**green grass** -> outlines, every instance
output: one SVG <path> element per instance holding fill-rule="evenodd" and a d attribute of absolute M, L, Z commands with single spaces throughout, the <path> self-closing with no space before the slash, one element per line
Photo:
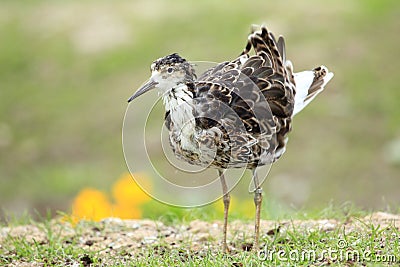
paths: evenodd
<path fill-rule="evenodd" d="M 247 251 L 248 242 L 252 237 L 252 232 L 248 238 L 236 237 L 231 245 L 236 249 L 227 254 L 221 252 L 215 237 L 205 241 L 203 249 L 195 249 L 190 238 L 177 240 L 173 248 L 162 236 L 156 243 L 145 245 L 140 248 L 125 246 L 118 247 L 118 241 L 116 248 L 104 247 L 100 249 L 93 244 L 109 239 L 114 240 L 112 234 L 119 234 L 121 239 L 133 230 L 124 227 L 108 226 L 103 223 L 82 221 L 72 228 L 67 224 L 48 218 L 44 218 L 39 221 L 30 221 L 30 226 L 37 227 L 36 238 L 29 238 L 29 230 L 18 236 L 4 235 L 4 227 L 0 227 L 2 241 L 0 245 L 0 265 L 23 264 L 39 264 L 45 266 L 63 266 L 67 265 L 82 266 L 200 266 L 302 266 L 306 265 L 321 266 L 369 266 L 396 265 L 400 263 L 400 232 L 398 227 L 390 223 L 386 226 L 380 226 L 360 219 L 367 213 L 354 209 L 349 213 L 341 208 L 330 208 L 320 213 L 338 219 L 338 227 L 328 230 L 321 230 L 311 227 L 299 227 L 296 217 L 311 220 L 302 213 L 295 214 L 292 219 L 277 220 L 277 224 L 284 222 L 289 224 L 285 231 L 275 231 L 262 236 L 261 241 L 262 247 L 259 252 Z M 167 226 L 187 225 L 185 221 L 176 221 L 165 224 Z M 11 228 L 20 228 L 20 222 L 9 222 L 7 226 Z M 354 223 L 359 223 L 359 228 L 349 231 Z M 312 219 L 326 219 L 325 215 L 321 217 Z M 189 221 L 198 217 L 194 215 Z"/>
<path fill-rule="evenodd" d="M 60 236 L 60 233 L 54 232 L 49 225 L 49 221 L 44 223 L 36 223 L 41 229 L 45 236 L 45 239 L 40 241 L 33 240 L 29 242 L 23 237 L 9 237 L 2 243 L 0 261 L 2 265 L 10 264 L 16 261 L 20 263 L 40 263 L 46 266 L 61 266 L 76 261 L 82 262 L 87 257 L 93 257 L 95 253 L 79 248 L 73 242 L 69 242 Z"/>

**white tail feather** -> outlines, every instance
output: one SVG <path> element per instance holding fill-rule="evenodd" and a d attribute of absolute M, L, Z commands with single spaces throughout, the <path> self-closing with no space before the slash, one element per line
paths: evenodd
<path fill-rule="evenodd" d="M 326 75 L 321 79 L 323 80 L 322 85 L 318 86 L 318 88 L 311 93 L 310 90 L 313 84 L 315 76 L 315 71 L 305 71 L 297 73 L 294 73 L 294 78 L 296 85 L 295 103 L 294 107 L 293 116 L 300 112 L 303 109 L 323 90 L 325 86 L 330 80 L 334 74 L 328 70 L 325 66 L 321 66 L 322 69 L 326 71 Z"/>

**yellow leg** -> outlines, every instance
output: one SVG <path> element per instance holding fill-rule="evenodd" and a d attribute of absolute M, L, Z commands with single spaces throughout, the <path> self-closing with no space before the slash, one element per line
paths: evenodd
<path fill-rule="evenodd" d="M 228 218 L 228 214 L 230 202 L 230 197 L 225 179 L 223 172 L 224 171 L 219 170 L 220 179 L 221 181 L 223 194 L 224 212 L 224 217 L 223 236 L 223 250 L 224 252 L 228 252 L 227 241 L 227 230 Z"/>
<path fill-rule="evenodd" d="M 255 230 L 253 248 L 255 251 L 259 249 L 259 242 L 260 222 L 260 216 L 262 200 L 262 190 L 255 170 L 253 170 L 253 179 L 255 187 L 255 191 L 254 200 L 256 210 L 255 217 Z"/>

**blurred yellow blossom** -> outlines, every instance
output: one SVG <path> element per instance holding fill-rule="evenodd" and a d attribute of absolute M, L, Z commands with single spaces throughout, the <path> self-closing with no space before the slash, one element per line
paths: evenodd
<path fill-rule="evenodd" d="M 120 178 L 113 186 L 112 191 L 113 197 L 118 205 L 135 205 L 143 203 L 148 201 L 151 199 L 140 187 L 129 173 L 127 173 L 120 177 Z M 149 188 L 148 183 L 144 188 Z M 134 174 L 139 175 L 144 176 L 144 174 Z"/>
<path fill-rule="evenodd" d="M 121 176 L 115 183 L 112 188 L 112 194 L 114 202 L 110 201 L 109 196 L 105 193 L 96 189 L 86 188 L 80 191 L 73 201 L 72 206 L 72 213 L 71 218 L 74 223 L 82 219 L 97 221 L 109 217 L 118 217 L 124 219 L 132 219 L 141 218 L 142 214 L 140 205 L 151 200 L 151 197 L 144 192 L 134 180 L 129 173 Z M 135 174 L 139 176 L 143 174 Z M 149 188 L 148 184 L 145 188 Z"/>
<path fill-rule="evenodd" d="M 111 216 L 111 205 L 106 195 L 102 192 L 98 190 L 90 188 L 85 188 L 77 195 L 73 202 L 72 207 L 72 216 L 73 220 L 86 219 L 97 221 L 103 218 Z"/>
<path fill-rule="evenodd" d="M 253 199 L 245 199 L 237 198 L 236 196 L 232 195 L 231 194 L 231 199 L 229 209 L 230 210 L 230 214 L 234 215 L 235 213 L 240 215 L 240 217 L 245 218 L 252 218 L 254 215 L 255 210 L 254 205 Z M 220 200 L 216 201 L 213 205 L 218 212 L 218 213 L 223 214 L 224 210 L 224 207 L 223 202 L 220 198 Z"/>
<path fill-rule="evenodd" d="M 90 188 L 85 188 L 80 191 L 73 201 L 72 206 L 72 213 L 70 217 L 65 219 L 75 223 L 83 219 L 97 221 L 110 217 L 117 217 L 123 219 L 137 219 L 142 218 L 144 205 L 147 204 L 153 205 L 150 201 L 152 198 L 144 192 L 130 173 L 124 173 L 112 186 L 111 191 L 111 195 L 96 189 Z M 244 199 L 231 195 L 230 214 L 242 218 L 254 218 L 254 204 L 252 198 L 248 198 Z M 152 216 L 160 216 L 173 210 L 182 216 L 185 214 L 185 210 L 178 212 L 169 206 L 162 205 L 156 202 L 152 208 L 147 209 L 145 214 Z M 215 211 L 220 219 L 223 214 L 223 200 L 218 200 L 207 208 L 210 212 Z M 151 189 L 151 184 L 142 184 L 149 181 L 151 179 L 146 179 L 146 175 L 141 173 L 135 173 L 136 178 L 140 178 L 140 184 L 147 190 Z"/>
<path fill-rule="evenodd" d="M 113 216 L 116 217 L 123 219 L 137 219 L 142 217 L 142 212 L 140 207 L 134 205 L 130 205 L 116 204 L 118 205 L 113 205 Z"/>

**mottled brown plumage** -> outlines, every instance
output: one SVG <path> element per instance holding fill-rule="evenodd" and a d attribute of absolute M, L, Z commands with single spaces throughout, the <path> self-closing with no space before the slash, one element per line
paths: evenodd
<path fill-rule="evenodd" d="M 157 60 L 151 66 L 152 78 L 128 100 L 130 101 L 155 86 L 161 91 L 166 110 L 165 124 L 169 131 L 169 139 L 172 150 L 177 157 L 191 164 L 214 167 L 219 170 L 223 191 L 224 209 L 224 233 L 223 248 L 227 251 L 226 238 L 227 217 L 230 199 L 223 173 L 223 169 L 244 167 L 252 170 L 255 188 L 256 219 L 254 247 L 258 247 L 259 226 L 262 191 L 255 171 L 258 166 L 274 163 L 284 153 L 293 116 L 301 110 L 320 92 L 333 75 L 323 65 L 312 70 L 294 74 L 291 62 L 286 59 L 284 37 L 277 38 L 263 26 L 249 35 L 247 44 L 240 56 L 233 60 L 220 63 L 206 71 L 197 78 L 193 66 L 177 54 L 172 54 Z"/>

